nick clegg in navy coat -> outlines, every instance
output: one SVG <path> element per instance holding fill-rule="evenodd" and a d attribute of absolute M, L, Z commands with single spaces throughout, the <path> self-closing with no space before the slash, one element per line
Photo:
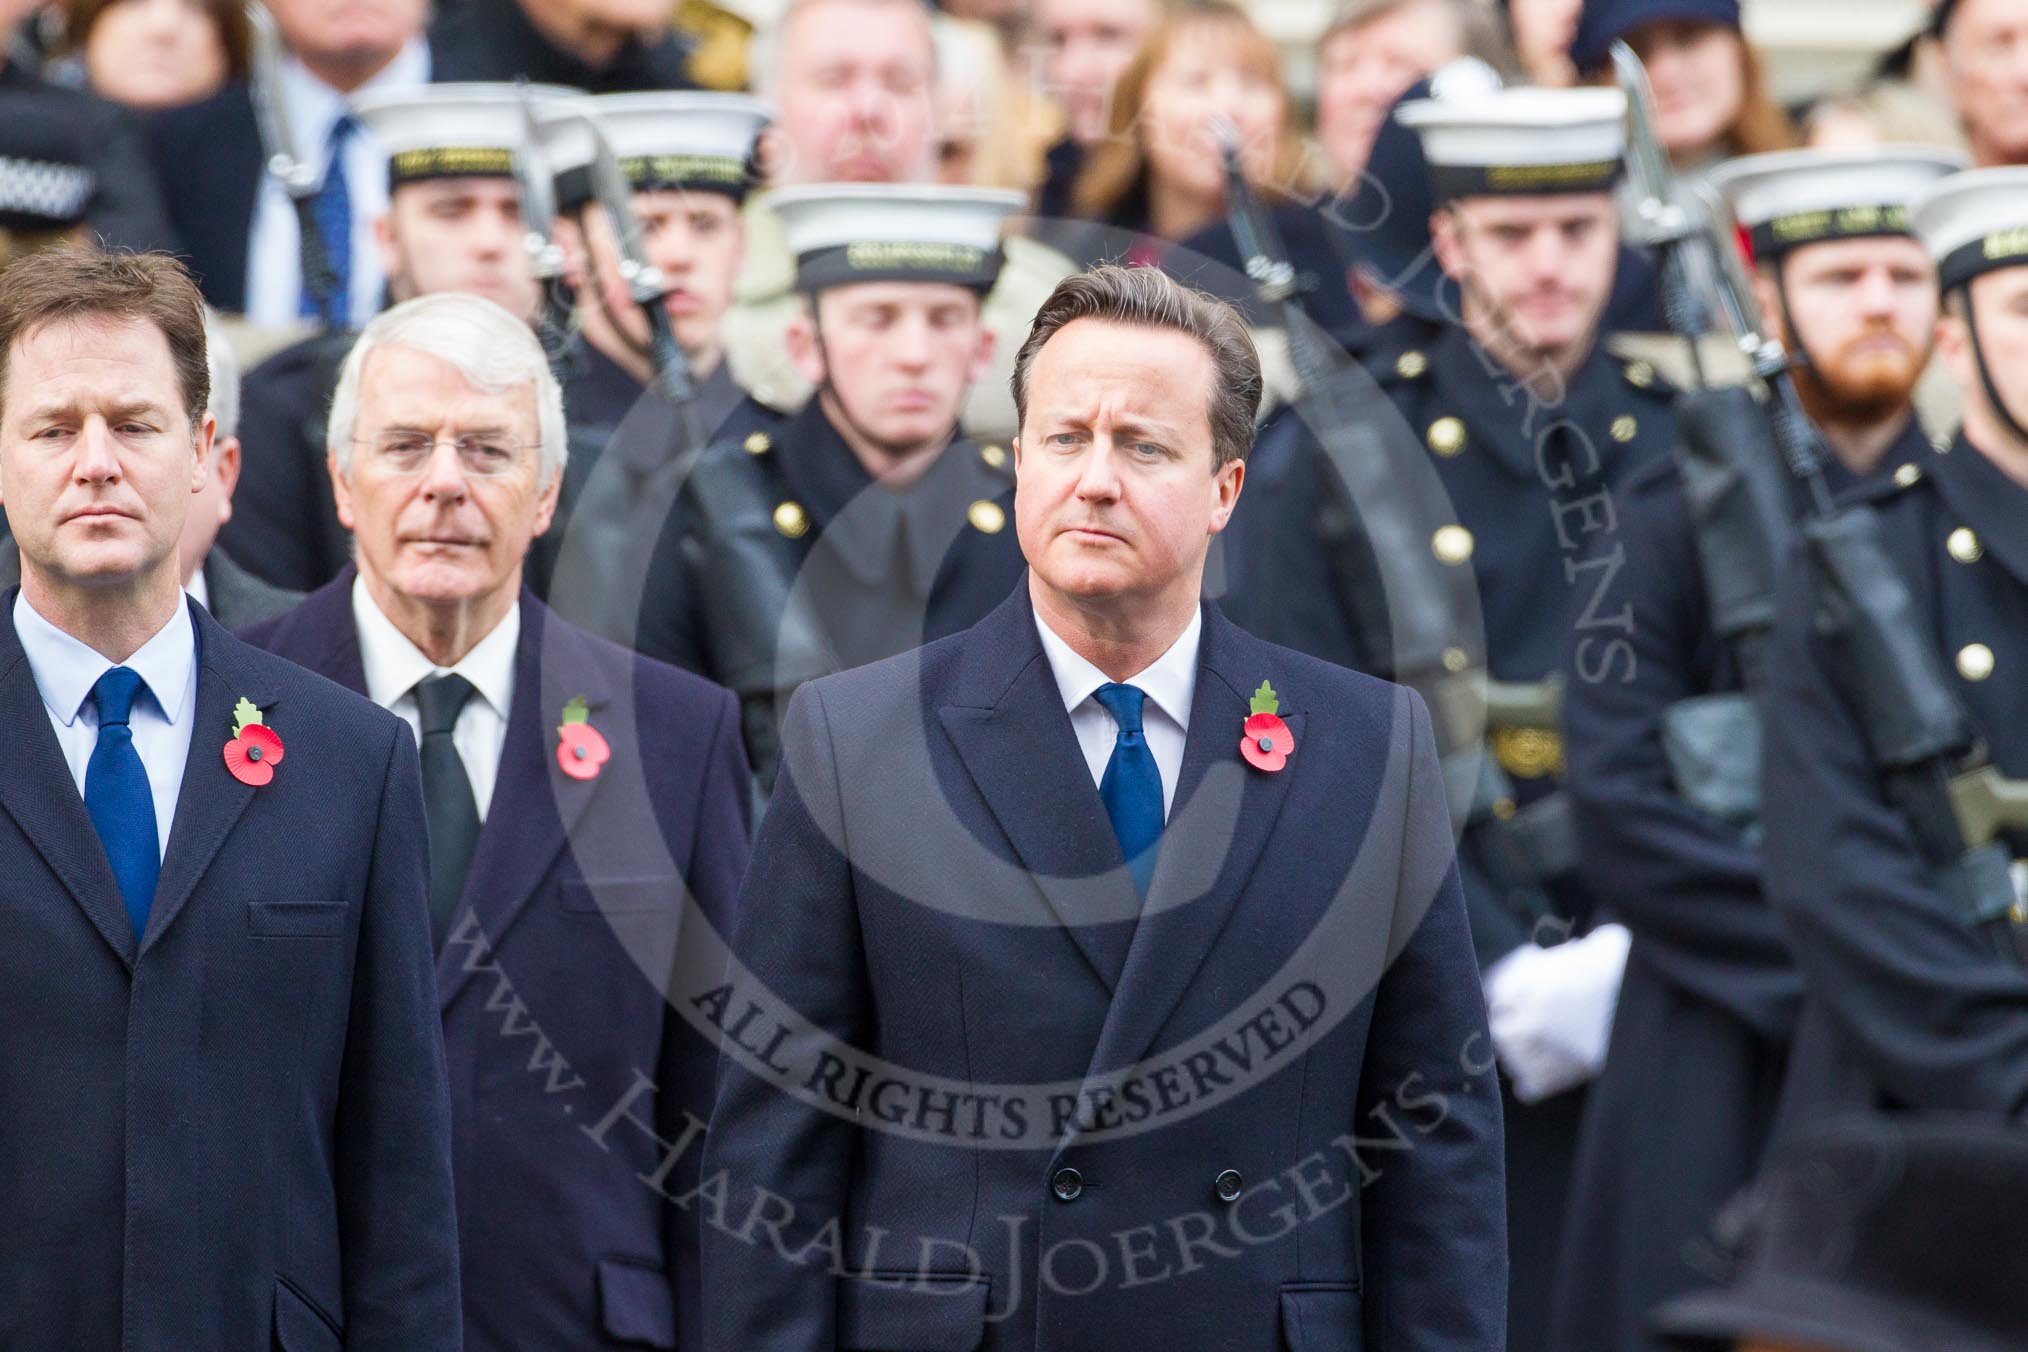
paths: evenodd
<path fill-rule="evenodd" d="M 730 975 L 695 1003 L 724 1020 L 726 1056 L 697 1202 L 705 1222 L 706 1347 L 716 1352 L 858 1349 L 1482 1352 L 1502 1346 L 1506 1273 L 1499 1099 L 1429 716 L 1414 693 L 1254 639 L 1197 598 L 1205 549 L 1237 499 L 1259 368 L 1236 315 L 1151 269 L 1096 268 L 1058 286 L 1016 366 L 1022 418 L 1016 513 L 1030 575 L 974 628 L 899 657 L 808 683 L 790 703 L 782 771 L 741 897 Z"/>

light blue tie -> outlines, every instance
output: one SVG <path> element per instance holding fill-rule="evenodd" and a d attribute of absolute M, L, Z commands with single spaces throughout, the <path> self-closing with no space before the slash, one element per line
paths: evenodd
<path fill-rule="evenodd" d="M 156 888 L 160 867 L 160 849 L 153 797 L 146 772 L 134 743 L 129 721 L 134 700 L 145 685 L 139 673 L 125 667 L 112 667 L 99 678 L 90 694 L 98 712 L 98 736 L 86 770 L 84 799 L 116 879 L 137 940 L 143 935 Z"/>
<path fill-rule="evenodd" d="M 1163 792 L 1160 771 L 1146 742 L 1143 726 L 1144 691 L 1133 685 L 1110 683 L 1099 687 L 1094 695 L 1119 724 L 1114 748 L 1098 788 L 1138 891 L 1145 897 L 1152 877 L 1164 823 Z"/>

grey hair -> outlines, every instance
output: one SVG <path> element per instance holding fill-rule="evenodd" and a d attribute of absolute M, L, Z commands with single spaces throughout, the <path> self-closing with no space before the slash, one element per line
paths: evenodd
<path fill-rule="evenodd" d="M 1079 319 L 1090 319 L 1138 327 L 1179 331 L 1197 340 L 1210 356 L 1214 370 L 1207 411 L 1213 439 L 1214 469 L 1246 456 L 1252 445 L 1255 419 L 1264 389 L 1259 356 L 1242 318 L 1231 306 L 1206 293 L 1181 284 L 1159 268 L 1103 264 L 1063 279 L 1039 309 L 1029 334 L 1016 357 L 1011 387 L 1019 421 L 1024 423 L 1030 374 L 1037 353 L 1058 330 Z"/>
<path fill-rule="evenodd" d="M 446 292 L 410 299 L 380 314 L 368 323 L 344 360 L 327 423 L 327 446 L 342 474 L 350 471 L 363 367 L 368 355 L 379 346 L 400 347 L 427 354 L 453 366 L 473 385 L 492 394 L 533 383 L 537 406 L 541 482 L 546 485 L 562 472 L 567 456 L 567 437 L 562 390 L 534 333 L 526 323 L 495 303 L 474 295 Z"/>
<path fill-rule="evenodd" d="M 216 313 L 207 307 L 205 314 L 206 351 L 209 380 L 208 410 L 216 421 L 216 439 L 220 441 L 236 435 L 239 421 L 241 380 L 238 359 Z"/>

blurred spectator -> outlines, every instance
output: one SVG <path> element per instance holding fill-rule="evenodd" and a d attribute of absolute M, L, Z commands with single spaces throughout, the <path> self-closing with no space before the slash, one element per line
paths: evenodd
<path fill-rule="evenodd" d="M 1584 0 L 1503 0 L 1514 57 L 1528 83 L 1545 87 L 1565 87 L 1575 84 L 1579 75 L 1569 53 L 1577 33 Z"/>
<path fill-rule="evenodd" d="M 790 6 L 774 28 L 758 36 L 753 53 L 758 92 L 775 106 L 778 118 L 763 144 L 767 172 L 774 185 L 827 182 L 917 182 L 927 180 L 933 169 L 932 117 L 937 54 L 928 13 L 917 0 L 803 0 Z"/>
<path fill-rule="evenodd" d="M 431 78 L 432 54 L 422 34 L 428 0 L 266 0 L 289 56 L 282 63 L 275 95 L 286 116 L 296 155 L 324 175 L 313 210 L 339 278 L 338 313 L 355 325 L 380 309 L 385 280 L 370 223 L 388 207 L 384 158 L 351 111 L 351 98 L 368 91 L 392 92 L 421 86 Z M 156 151 L 154 167 L 189 263 L 208 302 L 222 311 L 243 312 L 259 327 L 283 328 L 317 317 L 317 307 L 304 282 L 298 213 L 278 180 L 262 170 L 266 160 L 248 84 L 236 82 L 211 99 L 160 114 L 149 124 Z"/>
<path fill-rule="evenodd" d="M 444 81 L 508 81 L 521 78 L 599 93 L 694 87 L 687 73 L 688 43 L 670 28 L 675 7 L 670 0 L 474 0 L 445 10 L 430 28 L 437 65 L 434 78 Z"/>
<path fill-rule="evenodd" d="M 1890 144 L 1922 144 L 1967 149 L 1963 130 L 1950 108 L 1922 90 L 1900 82 L 1881 82 L 1849 94 L 1831 95 L 1816 102 L 1804 116 L 1804 136 L 1809 147 L 1823 149 L 1857 149 Z"/>
<path fill-rule="evenodd" d="M 39 6 L 36 0 L 0 0 L 0 92 L 21 92 L 18 109 L 42 108 L 74 130 L 97 180 L 88 221 L 91 233 L 108 245 L 142 250 L 174 247 L 175 238 L 154 185 L 145 144 L 133 115 L 122 108 L 92 95 L 48 83 L 21 56 L 33 47 L 12 41 Z"/>
<path fill-rule="evenodd" d="M 248 61 L 248 24 L 241 6 L 233 0 L 71 0 L 66 21 L 67 44 L 81 58 L 84 81 L 96 94 L 140 112 L 191 104 L 219 93 L 229 79 L 245 79 Z"/>
<path fill-rule="evenodd" d="M 1644 63 L 1656 102 L 1656 135 L 1678 171 L 1692 171 L 1735 156 L 1794 147 L 1798 141 L 1791 122 L 1769 93 L 1763 60 L 1741 33 L 1738 0 L 1586 0 L 1570 55 L 1578 70 L 1593 81 L 1612 83 L 1608 48 L 1614 40 L 1625 40 Z"/>
<path fill-rule="evenodd" d="M 1347 0 L 1321 39 L 1315 130 L 1336 186 L 1350 186 L 1363 171 L 1379 127 L 1404 90 L 1465 51 L 1465 0 Z"/>
<path fill-rule="evenodd" d="M 1051 219 L 1068 214 L 1072 186 L 1088 148 L 1107 134 L 1116 83 L 1162 14 L 1162 0 L 1035 0 L 1034 17 L 1036 56 L 1043 90 L 1061 106 L 1066 124 L 1063 134 L 1045 153 L 1045 176 L 1037 194 L 1036 213 Z"/>
<path fill-rule="evenodd" d="M 982 22 L 939 15 L 932 20 L 937 59 L 935 111 L 937 179 L 945 184 L 1009 187 L 1027 190 L 1039 179 L 1046 111 L 1028 98 L 1012 79 L 999 33 Z"/>
<path fill-rule="evenodd" d="M 56 244 L 82 242 L 87 238 L 86 219 L 99 191 L 98 176 L 91 167 L 87 148 L 78 129 L 32 90 L 0 89 L 0 269 L 29 252 Z"/>
<path fill-rule="evenodd" d="M 1948 79 L 1947 85 L 1962 122 L 1976 167 L 2028 164 L 2028 5 L 2021 0 L 1943 0 L 1936 8 L 1935 30 L 1941 42 Z"/>
<path fill-rule="evenodd" d="M 942 13 L 958 20 L 981 23 L 992 29 L 1000 40 L 1003 50 L 1011 54 L 1028 19 L 1028 5 L 1026 0 L 939 0 L 936 6 Z"/>
<path fill-rule="evenodd" d="M 1214 0 L 1194 0 L 1176 11 L 1151 35 L 1120 78 L 1106 141 L 1092 149 L 1072 191 L 1072 210 L 1079 216 L 1146 237 L 1135 251 L 1146 262 L 1163 252 L 1158 242 L 1184 240 L 1218 223 L 1225 209 L 1225 173 L 1217 124 L 1221 118 L 1236 134 L 1247 176 L 1272 199 L 1293 197 L 1302 191 L 1302 150 L 1291 123 L 1290 101 L 1280 78 L 1278 52 L 1242 9 Z"/>

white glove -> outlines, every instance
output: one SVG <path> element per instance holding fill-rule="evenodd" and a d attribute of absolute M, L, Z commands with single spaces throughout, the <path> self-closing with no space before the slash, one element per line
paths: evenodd
<path fill-rule="evenodd" d="M 1594 1079 L 1603 1065 L 1631 937 L 1625 927 L 1609 923 L 1580 938 L 1548 949 L 1527 944 L 1498 961 L 1483 975 L 1491 1035 L 1496 1054 L 1511 1079 L 1517 1100 L 1533 1104 Z"/>

